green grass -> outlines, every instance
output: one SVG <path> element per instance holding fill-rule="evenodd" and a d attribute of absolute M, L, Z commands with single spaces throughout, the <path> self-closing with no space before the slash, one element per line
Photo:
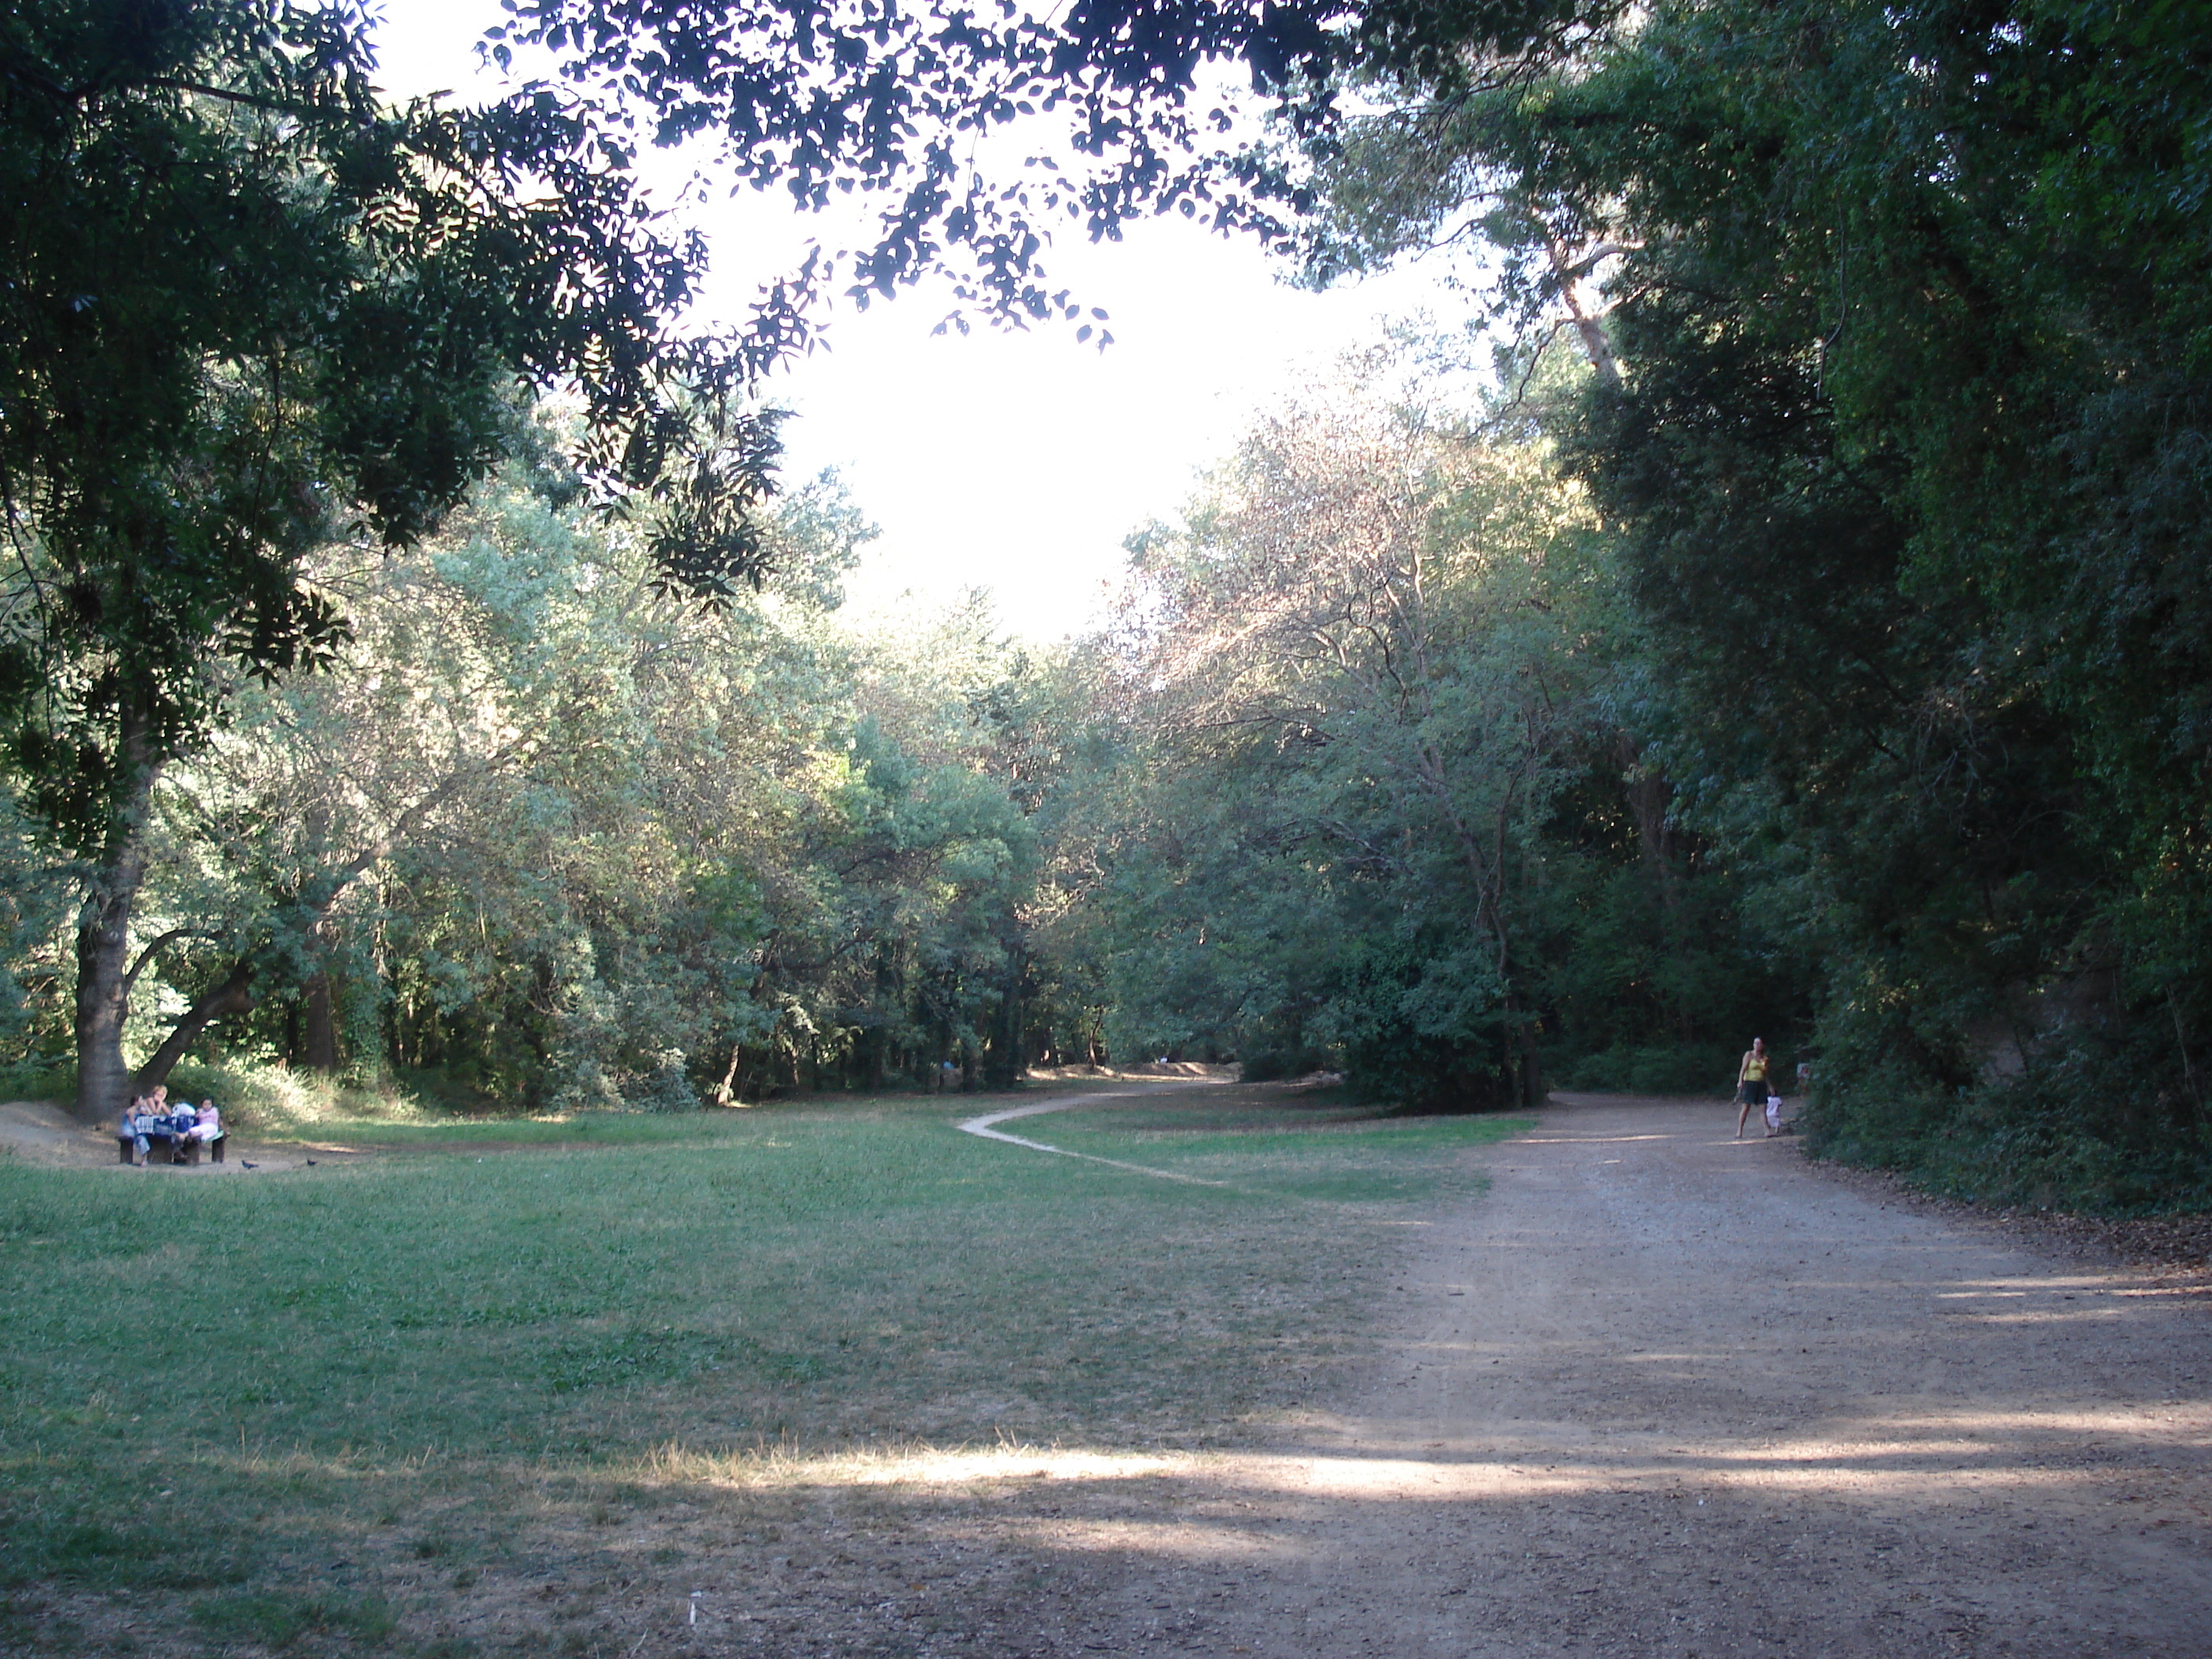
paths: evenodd
<path fill-rule="evenodd" d="M 1279 1211 L 1283 1201 L 1358 1205 L 1430 1200 L 1468 1180 L 1467 1169 L 1456 1155 L 1525 1129 L 1527 1119 L 1494 1117 L 1399 1118 L 1350 1105 L 1333 1092 L 1240 1106 L 1198 1097 L 1188 1101 L 1146 1099 L 1073 1109 L 1008 1127 L 1066 1151 L 1139 1164 L 1211 1183 Z"/>
<path fill-rule="evenodd" d="M 251 1593 L 214 1597 L 197 1603 L 191 1611 L 193 1624 L 222 1642 L 248 1640 L 270 1648 L 289 1648 L 308 1635 L 332 1635 L 379 1643 L 393 1633 L 398 1620 L 381 1598 L 339 1595 Z"/>
<path fill-rule="evenodd" d="M 380 1154 L 338 1166 L 202 1178 L 1 1167 L 0 1593 L 64 1599 L 162 1589 L 182 1607 L 170 1650 L 374 1648 L 406 1641 L 407 1608 L 445 1583 L 542 1553 L 549 1514 L 580 1527 L 635 1498 L 637 1471 L 672 1443 L 709 1453 L 1015 1440 L 1103 1448 L 1207 1445 L 1252 1436 L 1326 1392 L 1356 1347 L 1374 1289 L 1406 1249 L 1407 1218 L 1482 1179 L 1469 1150 L 1523 1127 L 1522 1120 L 1363 1120 L 1344 1105 L 1218 1090 L 1184 1104 L 1115 1101 L 1007 1126 L 1062 1146 L 1220 1182 L 1194 1186 L 959 1135 L 950 1120 L 993 1103 L 910 1100 L 556 1122 L 349 1123 L 337 1138 Z M 18 1619 L 0 1633 L 45 1627 L 65 1647 L 68 1620 Z"/>

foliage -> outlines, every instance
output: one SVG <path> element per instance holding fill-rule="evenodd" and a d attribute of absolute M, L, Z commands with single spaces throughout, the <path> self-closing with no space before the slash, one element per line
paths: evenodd
<path fill-rule="evenodd" d="M 787 341 L 771 329 L 741 344 L 675 337 L 704 260 L 698 240 L 665 233 L 591 108 L 539 89 L 482 110 L 386 106 L 373 88 L 366 15 L 356 8 L 267 0 L 112 6 L 93 0 L 37 0 L 0 26 L 0 504 L 13 571 L 0 590 L 0 748 L 21 779 L 17 804 L 83 864 L 76 1012 L 80 1115 L 99 1116 L 128 1092 L 120 1040 L 134 975 L 125 959 L 150 792 L 163 767 L 197 750 L 222 722 L 237 673 L 264 682 L 333 662 L 351 627 L 332 593 L 305 577 L 307 550 L 337 538 L 386 548 L 415 544 L 514 446 L 519 399 L 556 386 L 574 389 L 585 410 L 574 459 L 603 503 L 632 511 L 658 585 L 672 594 L 723 603 L 764 568 L 755 522 L 775 452 L 775 419 L 749 406 L 752 380 Z M 178 1039 L 244 994 L 241 979 L 189 1012 Z"/>
<path fill-rule="evenodd" d="M 1559 1081 L 1567 1088 L 1665 1096 L 1725 1094 L 1737 1070 L 1738 1054 L 1725 1045 L 1626 1044 L 1576 1056 L 1565 1063 Z"/>
<path fill-rule="evenodd" d="M 2184 9 L 2045 0 L 2008 7 L 1662 4 L 1078 7 L 1055 20 L 529 0 L 494 45 L 556 77 L 490 111 L 381 110 L 368 90 L 351 15 L 240 4 L 136 23 L 158 72 L 11 82 L 25 202 L 78 167 L 87 216 L 142 231 L 106 167 L 123 132 L 205 158 L 201 238 L 263 236 L 266 306 L 225 285 L 58 283 L 83 247 L 40 245 L 11 409 L 124 396 L 128 344 L 149 399 L 64 442 L 19 422 L 5 434 L 28 594 L 75 596 L 20 637 L 14 1019 L 28 1062 L 52 1056 L 61 884 L 82 880 L 77 1028 L 154 972 L 177 1028 L 155 1070 L 219 1019 L 227 1054 L 402 1073 L 527 1104 L 680 1106 L 826 1082 L 1008 1084 L 1030 1060 L 1204 1053 L 1278 1073 L 1341 1063 L 1376 1098 L 1462 1104 L 1531 1097 L 1543 1079 L 1709 1087 L 1751 1030 L 1819 1060 L 1820 1145 L 2120 1207 L 2200 1188 L 2211 1149 L 2200 1052 L 2212 1021 L 2204 638 L 2205 46 Z M 1486 246 L 1507 343 L 1486 403 L 1329 393 L 1265 423 L 1180 523 L 1137 540 L 1130 604 L 1109 635 L 1050 653 L 1012 651 L 974 608 L 868 640 L 825 620 L 860 521 L 830 491 L 760 511 L 773 425 L 732 400 L 830 287 L 885 295 L 934 270 L 1000 318 L 1079 319 L 1039 264 L 1048 218 L 1109 234 L 1132 212 L 1200 209 L 1280 240 L 1291 206 L 1316 280 L 1463 238 Z M 809 258 L 738 341 L 663 354 L 696 251 L 661 239 L 626 183 L 632 146 L 702 140 L 737 177 L 817 208 L 843 186 L 887 204 L 874 245 Z M 470 236 L 513 224 L 503 165 L 541 163 L 608 281 L 514 334 Z M 389 289 L 459 311 L 451 380 L 410 377 L 412 347 L 341 320 Z M 508 389 L 589 360 L 580 472 L 564 471 Z M 1206 66 L 1235 61 L 1285 118 L 1280 155 L 1247 151 Z M 8 26 L 21 62 L 118 50 L 59 0 Z M 1063 121 L 1073 149 L 995 176 L 993 143 Z M 502 450 L 514 481 L 449 536 L 429 528 Z M 627 530 L 580 517 L 578 502 L 631 486 L 653 510 Z M 113 644 L 135 593 L 167 619 L 136 657 Z M 142 520 L 190 558 L 108 557 Z M 515 255 L 526 275 L 580 257 L 558 238 Z M 74 812 L 78 865 L 36 838 Z M 134 805 L 116 786 L 191 757 Z M 272 684 L 311 658 L 345 674 Z"/>
<path fill-rule="evenodd" d="M 478 1110 L 687 1109 L 834 1086 L 1008 1087 L 1033 1063 L 1191 1054 L 1243 1060 L 1254 1078 L 1344 1066 L 1369 1098 L 1451 1108 L 1515 1101 L 1601 1050 L 1724 1042 L 1783 1004 L 1739 931 L 1735 880 L 1680 828 L 1627 721 L 1649 712 L 1605 541 L 1540 445 L 1481 437 L 1453 421 L 1331 392 L 1263 425 L 1180 528 L 1137 543 L 1130 606 L 1116 632 L 1047 653 L 995 641 L 981 600 L 871 633 L 837 616 L 838 581 L 872 531 L 830 478 L 792 494 L 762 521 L 773 579 L 708 613 L 659 592 L 647 548 L 589 513 L 546 443 L 409 554 L 326 544 L 301 568 L 345 605 L 352 632 L 329 674 L 225 687 L 226 726 L 159 779 L 142 835 L 133 1039 L 182 1091 L 281 1122 L 331 1087 Z M 26 1034 L 27 1062 L 58 1062 L 70 1035 L 52 1021 Z M 51 931 L 18 946 L 25 983 Z"/>
<path fill-rule="evenodd" d="M 681 1109 L 835 1079 L 915 1076 L 951 1054 L 969 1069 L 1002 1060 L 1016 906 L 1030 884 L 1035 840 L 1005 786 L 981 765 L 989 742 L 969 708 L 1001 661 L 972 611 L 899 638 L 854 637 L 831 624 L 839 578 L 872 530 L 828 479 L 794 494 L 763 533 L 781 575 L 769 591 L 704 613 L 663 597 L 637 544 L 526 490 L 504 485 L 413 556 L 366 560 L 342 545 L 312 557 L 316 580 L 345 597 L 355 630 L 338 672 L 234 691 L 234 718 L 201 757 L 173 769 L 156 794 L 144 927 L 179 937 L 157 964 L 167 1012 L 251 963 L 258 1000 L 221 1029 L 218 1053 L 415 1079 L 434 1094 L 532 1107 Z"/>
<path fill-rule="evenodd" d="M 813 249 L 776 296 L 802 306 L 839 283 L 861 305 L 933 275 L 949 278 L 957 300 L 1003 321 L 1065 320 L 1087 340 L 1104 314 L 1048 286 L 1042 257 L 1056 221 L 1079 224 L 1093 240 L 1115 235 L 1127 219 L 1170 211 L 1281 235 L 1279 206 L 1298 197 L 1296 183 L 1253 154 L 1221 146 L 1240 112 L 1218 64 L 1245 67 L 1255 93 L 1301 124 L 1322 118 L 1329 103 L 1326 71 L 1340 50 L 1326 29 L 1344 10 L 1337 0 L 1310 8 L 1233 0 L 1145 8 L 1088 0 L 1041 17 L 1010 8 L 729 6 L 714 0 L 516 0 L 491 49 L 502 64 L 550 52 L 566 83 L 610 108 L 611 118 L 665 146 L 695 140 L 739 184 L 784 191 L 799 210 L 819 210 L 837 193 L 883 200 L 876 237 L 848 250 Z M 1017 144 L 1024 163 L 999 169 L 992 161 Z"/>
<path fill-rule="evenodd" d="M 1979 1184 L 2112 1206 L 2196 1189 L 2208 1146 L 2197 1050 L 2212 1023 L 2197 918 L 2205 901 L 2203 600 L 2203 176 L 2212 154 L 2203 36 L 2181 8 L 2125 9 L 2075 0 L 1990 8 L 1929 0 L 1897 7 L 1665 5 L 1498 21 L 1421 14 L 1419 47 L 1369 60 L 1380 111 L 1315 149 L 1331 205 L 1308 240 L 1316 274 L 1370 267 L 1440 239 L 1480 238 L 1497 252 L 1499 313 L 1540 337 L 1574 324 L 1597 368 L 1584 395 L 1540 416 L 1613 526 L 1659 703 L 1650 758 L 1744 884 L 1753 950 L 1795 957 L 1819 1007 L 1820 1143 L 1856 1156 L 1985 1175 Z"/>
<path fill-rule="evenodd" d="M 5 323 L 0 329 L 0 486 L 16 560 L 0 675 L 10 742 L 40 812 L 87 850 L 109 838 L 115 805 L 143 766 L 190 748 L 220 707 L 203 666 L 216 654 L 262 678 L 330 660 L 347 627 L 330 593 L 299 580 L 300 555 L 334 529 L 396 546 L 416 542 L 507 449 L 515 385 L 574 382 L 586 402 L 582 464 L 602 488 L 658 495 L 718 479 L 732 509 L 763 489 L 773 428 L 741 423 L 723 450 L 686 441 L 715 411 L 677 402 L 676 385 L 741 391 L 744 362 L 664 344 L 667 324 L 690 301 L 703 253 L 661 230 L 583 113 L 542 96 L 479 111 L 384 107 L 374 93 L 363 19 L 352 9 L 259 0 L 124 8 L 43 0 L 12 11 L 4 38 Z M 662 577 L 688 593 L 721 593 L 758 564 L 744 526 L 726 520 L 698 535 L 664 514 L 649 532 Z"/>
<path fill-rule="evenodd" d="M 1148 732 L 1134 797 L 1145 835 L 1118 858 L 1111 900 L 1116 931 L 1115 1046 L 1243 1053 L 1263 1075 L 1334 1060 L 1371 1097 L 1411 1104 L 1463 1106 L 1534 1097 L 1540 1086 L 1540 1041 L 1566 1030 L 1563 981 L 1582 939 L 1554 959 L 1549 934 L 1572 933 L 1601 877 L 1552 823 L 1603 748 L 1602 695 L 1613 677 L 1605 558 L 1577 490 L 1552 481 L 1540 448 L 1492 441 L 1342 394 L 1265 422 L 1179 532 L 1158 532 L 1138 546 L 1127 645 Z"/>

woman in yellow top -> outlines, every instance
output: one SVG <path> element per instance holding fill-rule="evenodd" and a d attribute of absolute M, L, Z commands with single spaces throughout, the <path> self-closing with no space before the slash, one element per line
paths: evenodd
<path fill-rule="evenodd" d="M 1750 1112 L 1756 1108 L 1764 1109 L 1769 1092 L 1769 1061 L 1762 1038 L 1754 1038 L 1753 1044 L 1740 1063 L 1737 1097 L 1741 1107 L 1735 1138 L 1741 1139 Z"/>

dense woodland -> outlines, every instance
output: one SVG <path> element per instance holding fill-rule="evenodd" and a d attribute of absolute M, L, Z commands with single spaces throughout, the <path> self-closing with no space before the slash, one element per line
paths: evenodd
<path fill-rule="evenodd" d="M 12 544 L 0 664 L 8 764 L 4 1036 L 25 1083 L 70 1079 L 86 1115 L 183 1061 L 320 1072 L 487 1108 L 688 1109 L 817 1089 L 1010 1085 L 1032 1064 L 1170 1056 L 1242 1060 L 1249 1077 L 1337 1068 L 1362 1096 L 1420 1110 L 1493 1109 L 1559 1085 L 1718 1091 L 1751 1035 L 1814 1065 L 1817 1144 L 1985 1198 L 2128 1209 L 2205 1201 L 2212 1033 L 2212 585 L 2205 556 L 2212 382 L 2212 46 L 2185 5 L 1772 3 L 1079 7 L 1061 22 L 819 20 L 824 39 L 714 5 L 522 4 L 507 41 L 562 58 L 565 80 L 488 111 L 387 107 L 350 13 L 257 0 L 169 9 L 42 0 L 0 26 L 7 281 L 0 283 L 0 472 Z M 984 599 L 874 634 L 841 617 L 837 589 L 871 531 L 835 479 L 778 480 L 772 374 L 825 295 L 945 278 L 978 314 L 1076 328 L 1035 230 L 1180 210 L 1267 240 L 1306 281 L 1335 282 L 1444 244 L 1485 250 L 1487 287 L 1261 419 L 1175 521 L 1136 532 L 1121 609 L 1094 635 L 1043 650 L 999 637 Z M 814 202 L 839 183 L 885 194 L 882 244 L 807 264 L 733 337 L 689 337 L 678 325 L 708 252 L 650 216 L 626 170 L 639 144 L 705 133 L 738 174 Z M 956 135 L 1018 119 L 1066 126 L 1084 166 L 1007 187 L 963 173 Z M 1246 72 L 1265 131 L 1204 119 L 1206 64 Z"/>

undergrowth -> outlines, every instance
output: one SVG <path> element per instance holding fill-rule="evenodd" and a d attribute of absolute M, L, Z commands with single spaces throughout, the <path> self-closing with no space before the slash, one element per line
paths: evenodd
<path fill-rule="evenodd" d="M 1559 1086 L 1571 1089 L 1647 1095 L 1729 1095 L 1732 1091 L 1741 1052 L 1715 1044 L 1669 1046 L 1620 1046 L 1561 1060 L 1558 1066 Z"/>
<path fill-rule="evenodd" d="M 2072 1052 L 2039 1055 L 2026 1075 L 1940 1089 L 1875 1062 L 1856 1074 L 1843 1070 L 1818 1085 L 1804 1119 L 1812 1154 L 1850 1164 L 1888 1170 L 1929 1192 L 1968 1202 L 2112 1218 L 2212 1212 L 2212 1121 L 2194 1102 L 2129 1097 L 2141 1074 L 2078 1046 Z"/>

